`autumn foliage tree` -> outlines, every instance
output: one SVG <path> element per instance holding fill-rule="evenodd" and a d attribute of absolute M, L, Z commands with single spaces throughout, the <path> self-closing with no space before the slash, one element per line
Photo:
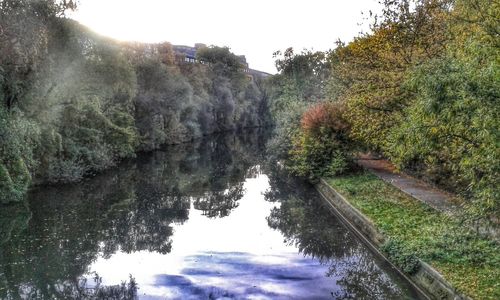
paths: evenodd
<path fill-rule="evenodd" d="M 293 146 L 290 152 L 290 170 L 295 174 L 313 179 L 322 176 L 332 176 L 343 172 L 347 170 L 352 161 L 351 157 L 352 145 L 349 135 L 349 124 L 345 118 L 345 108 L 343 104 L 338 102 L 322 102 L 309 108 L 302 116 L 300 129 L 294 136 L 292 142 Z"/>
<path fill-rule="evenodd" d="M 444 46 L 447 39 L 446 30 L 447 25 L 445 21 L 449 4 L 445 1 L 418 1 L 404 0 L 402 1 L 384 1 L 385 7 L 380 21 L 375 22 L 372 26 L 373 33 L 360 36 L 347 45 L 340 43 L 330 56 L 332 63 L 332 81 L 343 88 L 344 93 L 340 97 L 347 103 L 347 113 L 352 126 L 351 134 L 354 139 L 361 141 L 368 147 L 378 150 L 386 150 L 387 142 L 387 136 L 392 128 L 398 125 L 406 107 L 412 102 L 412 94 L 401 85 L 406 79 L 411 68 L 430 59 L 442 56 L 445 50 Z"/>
<path fill-rule="evenodd" d="M 271 107 L 278 107 L 275 113 L 279 132 L 287 132 L 286 139 L 292 141 L 289 150 L 292 168 L 298 174 L 309 176 L 310 173 L 327 174 L 332 161 L 357 147 L 377 152 L 392 160 L 399 169 L 408 171 L 462 196 L 470 219 L 488 218 L 497 222 L 500 209 L 500 170 L 499 101 L 499 27 L 500 3 L 495 0 L 383 0 L 383 12 L 375 18 L 369 33 L 362 34 L 349 43 L 338 42 L 336 48 L 326 53 L 323 64 L 316 64 L 315 60 L 299 59 L 289 51 L 277 61 L 280 73 L 272 79 Z M 309 95 L 320 95 L 319 99 L 330 99 L 339 110 L 333 110 L 327 106 L 315 106 Z M 296 115 L 283 113 L 287 106 L 297 108 L 303 118 L 299 127 Z M 326 72 L 315 71 L 319 65 L 327 68 Z M 293 128 L 287 131 L 280 128 L 281 124 Z M 284 115 L 290 120 L 282 121 Z M 288 102 L 283 99 L 295 99 Z M 311 85 L 303 83 L 320 83 Z"/>
<path fill-rule="evenodd" d="M 394 129 L 389 137 L 389 145 L 387 153 L 401 168 L 411 169 L 449 189 L 460 193 L 464 198 L 472 219 L 485 218 L 496 219 L 500 210 L 500 136 L 499 132 L 500 124 L 499 45 L 498 41 L 500 6 L 498 1 L 461 0 L 455 2 L 454 8 L 449 17 L 449 30 L 450 40 L 447 44 L 447 51 L 445 57 L 429 60 L 414 68 L 404 86 L 408 90 L 413 94 L 413 102 L 407 109 L 399 127 Z"/>

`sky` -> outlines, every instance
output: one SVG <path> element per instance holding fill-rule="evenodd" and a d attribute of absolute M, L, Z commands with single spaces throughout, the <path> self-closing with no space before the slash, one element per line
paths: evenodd
<path fill-rule="evenodd" d="M 304 49 L 319 50 L 323 51 L 333 48 L 336 40 L 349 41 L 361 31 L 367 31 L 370 23 L 365 18 L 370 10 L 374 12 L 381 11 L 377 0 L 210 0 L 173 1 L 167 0 L 79 0 L 79 8 L 69 16 L 99 33 L 119 40 L 149 42 L 169 42 L 175 45 L 193 45 L 198 42 L 209 45 L 228 46 L 234 54 L 246 55 L 250 68 L 276 74 L 272 52 L 292 47 L 299 52 Z"/>

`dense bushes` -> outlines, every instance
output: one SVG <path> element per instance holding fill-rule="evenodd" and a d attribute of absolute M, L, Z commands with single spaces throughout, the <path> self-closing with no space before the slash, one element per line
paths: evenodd
<path fill-rule="evenodd" d="M 348 125 L 343 115 L 345 110 L 341 103 L 333 103 L 327 102 L 318 104 L 312 107 L 303 114 L 301 122 L 301 127 L 292 140 L 293 146 L 290 152 L 290 168 L 292 172 L 298 175 L 313 178 L 320 176 L 332 176 L 341 173 L 347 169 L 351 161 L 350 157 L 351 145 L 348 135 Z"/>
<path fill-rule="evenodd" d="M 447 46 L 447 52 L 444 57 L 428 61 L 424 64 L 413 68 L 404 87 L 414 95 L 411 105 L 407 107 L 399 128 L 394 128 L 389 139 L 391 145 L 386 152 L 401 168 L 412 168 L 451 189 L 460 192 L 466 200 L 473 218 L 497 217 L 500 210 L 500 133 L 498 129 L 500 125 L 500 78 L 498 33 L 492 28 L 498 28 L 500 8 L 497 2 L 486 1 L 456 1 L 454 11 L 450 12 L 449 20 L 451 38 Z"/>
<path fill-rule="evenodd" d="M 331 161 L 336 162 L 350 151 L 361 150 L 375 151 L 389 158 L 401 169 L 411 170 L 415 174 L 462 195 L 473 218 L 496 217 L 500 209 L 499 99 L 500 80 L 498 32 L 500 8 L 496 1 L 486 0 L 389 0 L 383 1 L 384 9 L 371 26 L 371 33 L 362 34 L 347 44 L 339 42 L 334 50 L 321 54 L 306 52 L 295 54 L 289 49 L 276 62 L 280 73 L 270 80 L 271 108 L 277 123 L 281 158 L 290 160 L 291 168 L 299 174 L 309 176 L 314 173 L 321 176 L 329 172 Z M 324 99 L 343 107 L 341 116 L 336 115 L 328 122 L 339 122 L 346 125 L 340 144 L 336 133 L 326 132 L 321 122 L 322 109 L 309 108 Z M 318 130 L 313 134 L 299 124 L 301 119 L 311 119 L 309 126 Z"/>
<path fill-rule="evenodd" d="M 275 53 L 277 69 L 280 73 L 266 80 L 265 88 L 270 99 L 270 111 L 273 117 L 276 129 L 275 135 L 269 144 L 270 154 L 273 159 L 282 160 L 289 158 L 289 154 L 293 147 L 293 137 L 298 135 L 300 131 L 300 122 L 303 113 L 307 110 L 309 106 L 319 102 L 324 96 L 325 93 L 324 88 L 326 75 L 328 70 L 324 53 L 307 51 L 300 54 L 295 54 L 293 49 L 289 48 L 283 53 L 279 52 Z"/>
<path fill-rule="evenodd" d="M 191 88 L 187 82 L 174 67 L 161 64 L 159 59 L 150 58 L 142 61 L 136 65 L 136 70 L 139 85 L 137 97 L 135 102 L 136 110 L 135 109 L 136 122 L 141 138 L 141 149 L 146 150 L 154 149 L 170 141 L 180 141 L 188 139 L 192 137 L 180 121 L 180 116 L 185 106 L 189 105 L 189 100 L 192 93 Z M 179 99 L 187 99 L 183 104 Z"/>
<path fill-rule="evenodd" d="M 18 201 L 23 198 L 24 193 L 26 192 L 31 181 L 31 177 L 28 168 L 34 166 L 32 147 L 35 142 L 38 133 L 32 124 L 22 119 L 17 111 L 9 114 L 2 108 L 0 108 L 0 204 Z"/>
<path fill-rule="evenodd" d="M 400 241 L 394 240 L 389 240 L 381 246 L 381 250 L 386 253 L 389 259 L 397 266 L 406 273 L 412 275 L 418 271 L 420 266 L 420 262 L 418 258 L 412 251 L 405 248 Z"/>
<path fill-rule="evenodd" d="M 185 64 L 182 57 L 176 57 L 169 43 L 155 44 L 121 43 L 96 35 L 75 22 L 62 17 L 65 9 L 74 7 L 71 1 L 19 1 L 4 0 L 0 12 L 0 150 L 0 202 L 20 201 L 33 179 L 37 183 L 72 182 L 111 166 L 121 159 L 134 156 L 137 151 L 158 149 L 161 145 L 178 143 L 219 131 L 268 125 L 267 102 L 256 81 L 246 76 L 237 56 L 231 53 L 228 48 L 210 47 L 200 50 L 200 57 L 206 64 Z"/>
<path fill-rule="evenodd" d="M 87 35 L 78 24 L 61 19 L 56 19 L 51 22 L 47 57 L 40 62 L 42 68 L 36 73 L 34 83 L 26 88 L 25 95 L 17 106 L 26 113 L 26 117 L 36 123 L 43 137 L 35 147 L 36 161 L 41 163 L 32 171 L 37 180 L 52 182 L 69 182 L 81 179 L 84 176 L 111 166 L 119 159 L 133 156 L 139 141 L 134 118 L 134 103 L 137 87 L 137 79 L 132 65 L 118 46 L 98 37 Z"/>
<path fill-rule="evenodd" d="M 452 60 L 434 61 L 417 69 L 409 83 L 416 92 L 415 102 L 406 111 L 406 115 L 399 127 L 393 129 L 389 138 L 390 146 L 387 152 L 394 162 L 405 168 L 413 168 L 445 186 L 455 189 L 474 202 L 474 210 L 477 215 L 492 214 L 499 210 L 500 189 L 500 153 L 499 149 L 500 107 L 498 101 L 500 97 L 500 83 L 498 79 L 498 66 L 493 65 L 473 68 Z"/>

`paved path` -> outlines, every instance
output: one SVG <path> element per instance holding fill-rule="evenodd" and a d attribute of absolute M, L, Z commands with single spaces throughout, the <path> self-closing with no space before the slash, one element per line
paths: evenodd
<path fill-rule="evenodd" d="M 357 160 L 358 164 L 370 171 L 375 175 L 413 197 L 427 204 L 437 210 L 444 212 L 448 214 L 452 214 L 459 211 L 460 207 L 455 202 L 452 195 L 436 188 L 420 180 L 403 173 L 397 172 L 395 167 L 389 161 L 381 159 L 375 159 L 370 156 L 363 155 Z"/>

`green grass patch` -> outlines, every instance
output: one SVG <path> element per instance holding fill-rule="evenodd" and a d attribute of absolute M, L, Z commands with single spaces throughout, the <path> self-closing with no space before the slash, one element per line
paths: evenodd
<path fill-rule="evenodd" d="M 415 256 L 431 265 L 436 269 L 454 286 L 461 292 L 475 299 L 500 299 L 500 248 L 497 242 L 479 236 L 460 224 L 459 220 L 455 219 L 433 209 L 404 193 L 368 172 L 361 172 L 356 174 L 341 176 L 326 180 L 355 207 L 372 220 L 377 227 L 389 240 L 381 249 L 397 264 L 404 270 L 409 273 L 415 272 L 419 267 L 415 263 Z"/>

